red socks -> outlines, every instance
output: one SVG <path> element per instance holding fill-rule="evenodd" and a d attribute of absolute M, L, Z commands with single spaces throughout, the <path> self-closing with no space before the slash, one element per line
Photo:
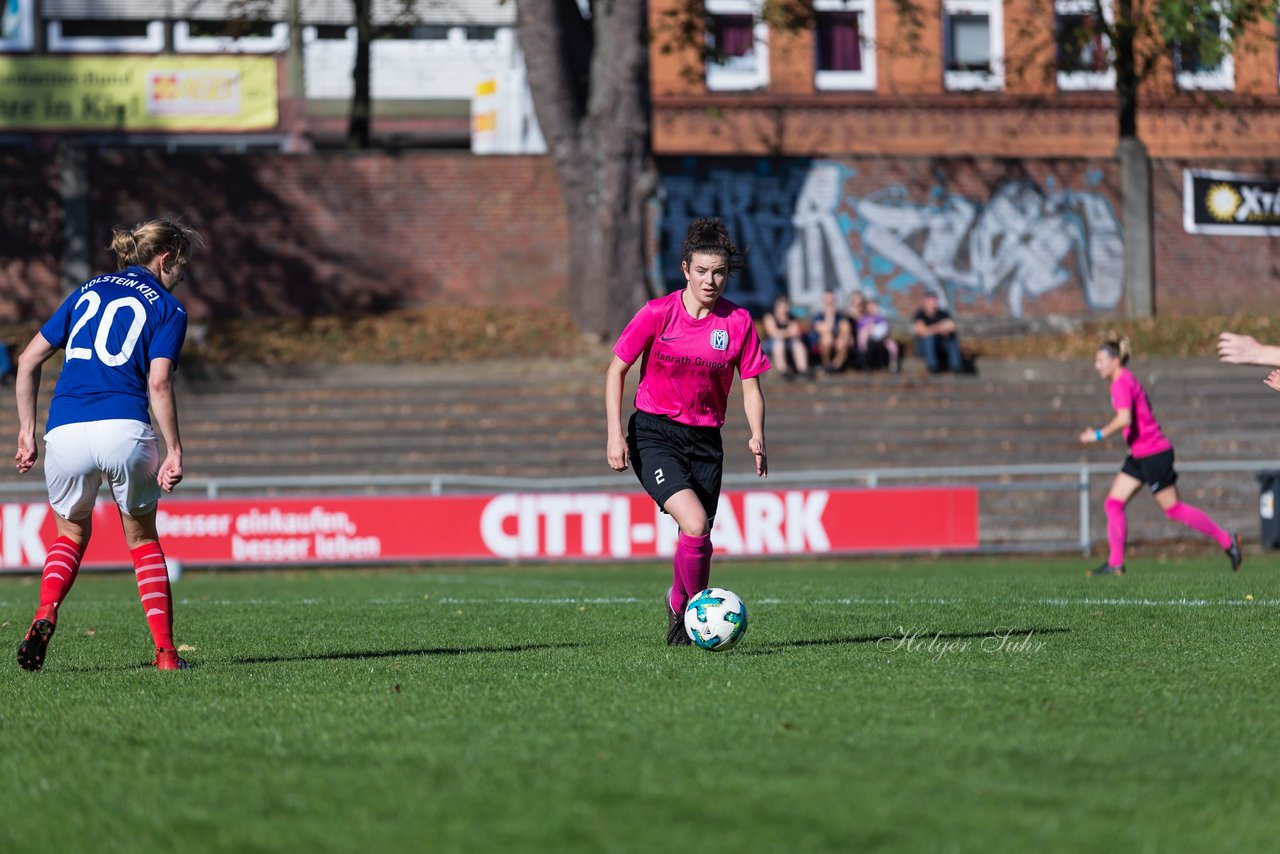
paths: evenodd
<path fill-rule="evenodd" d="M 45 559 L 40 590 L 39 606 L 35 616 L 36 620 L 44 619 L 56 624 L 57 610 L 68 595 L 77 575 L 83 553 L 83 548 L 68 537 L 59 537 L 50 545 Z"/>
<path fill-rule="evenodd" d="M 159 543 L 150 543 L 131 550 L 142 605 L 157 649 L 174 649 L 172 637 L 172 600 L 166 562 Z"/>

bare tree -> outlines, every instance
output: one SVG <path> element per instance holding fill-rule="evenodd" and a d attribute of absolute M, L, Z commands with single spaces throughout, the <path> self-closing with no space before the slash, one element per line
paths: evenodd
<path fill-rule="evenodd" d="M 618 332 L 645 300 L 645 205 L 657 185 L 650 155 L 650 108 L 648 71 L 647 6 L 645 0 L 551 0 L 516 0 L 518 34 L 525 57 L 533 103 L 565 198 L 570 232 L 570 292 L 575 323 L 587 334 L 603 338 Z"/>

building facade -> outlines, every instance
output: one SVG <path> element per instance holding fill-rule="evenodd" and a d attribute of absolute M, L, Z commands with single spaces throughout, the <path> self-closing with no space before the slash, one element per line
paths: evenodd
<path fill-rule="evenodd" d="M 784 289 L 801 305 L 813 305 L 823 290 L 871 292 L 903 319 L 926 289 L 937 292 L 962 316 L 1020 318 L 1053 315 L 1085 317 L 1124 313 L 1126 290 L 1116 85 L 1111 46 L 1092 26 L 1093 3 L 1076 0 L 949 0 L 904 4 L 888 0 L 813 0 L 811 17 L 781 19 L 754 0 L 705 0 L 705 16 L 689 28 L 680 0 L 651 2 L 653 138 L 663 176 L 664 205 L 661 275 L 672 280 L 674 242 L 690 215 L 717 214 L 726 219 L 752 250 L 751 266 L 735 286 L 738 299 L 759 308 Z M 1217 170 L 1268 194 L 1280 138 L 1280 95 L 1275 20 L 1251 26 L 1220 62 L 1200 61 L 1194 45 L 1169 45 L 1140 84 L 1136 131 L 1152 156 L 1157 313 L 1218 313 L 1263 306 L 1262 293 L 1280 283 L 1280 259 L 1272 245 L 1280 209 L 1232 233 L 1202 234 L 1186 225 L 1189 173 Z"/>

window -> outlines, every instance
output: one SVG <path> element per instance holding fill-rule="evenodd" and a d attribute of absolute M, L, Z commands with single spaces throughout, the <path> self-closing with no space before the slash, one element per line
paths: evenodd
<path fill-rule="evenodd" d="M 288 24 L 265 21 L 227 21 L 205 20 L 201 21 L 176 21 L 173 26 L 174 49 L 179 53 L 280 53 L 288 48 Z"/>
<path fill-rule="evenodd" d="M 706 81 L 709 90 L 717 91 L 758 89 L 767 86 L 769 78 L 767 43 L 767 27 L 759 18 L 755 2 L 751 0 L 706 0 L 704 8 L 707 16 L 706 36 L 709 56 L 706 66 Z"/>
<path fill-rule="evenodd" d="M 948 90 L 990 90 L 1003 88 L 1003 0 L 943 0 L 944 82 Z"/>
<path fill-rule="evenodd" d="M 875 89 L 874 21 L 874 0 L 815 0 L 815 87 L 820 90 L 857 89 Z"/>
<path fill-rule="evenodd" d="M 1234 65 L 1231 53 L 1232 47 L 1228 39 L 1228 21 L 1217 13 L 1210 13 L 1201 20 L 1195 34 L 1187 39 L 1174 44 L 1173 56 L 1178 86 L 1184 89 L 1229 90 L 1234 89 Z M 1204 56 L 1204 41 L 1222 40 L 1222 56 L 1212 65 Z"/>
<path fill-rule="evenodd" d="M 1108 90 L 1115 88 L 1115 74 L 1110 40 L 1098 25 L 1094 0 L 1057 0 L 1055 7 L 1055 30 L 1057 83 L 1060 90 Z M 1110 5 L 1103 5 L 1104 22 L 1111 23 L 1112 13 Z"/>
<path fill-rule="evenodd" d="M 138 53 L 160 53 L 165 47 L 165 24 L 161 21 L 151 21 L 103 18 L 79 20 L 49 20 L 47 26 L 49 52 Z"/>

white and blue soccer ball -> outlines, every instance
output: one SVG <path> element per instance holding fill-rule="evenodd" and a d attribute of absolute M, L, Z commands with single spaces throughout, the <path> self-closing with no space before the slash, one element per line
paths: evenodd
<path fill-rule="evenodd" d="M 686 607 L 684 621 L 686 632 L 694 644 L 706 650 L 721 651 L 729 649 L 736 645 L 745 634 L 748 623 L 747 609 L 741 599 L 733 592 L 722 588 L 710 588 L 700 592 L 691 599 Z"/>

